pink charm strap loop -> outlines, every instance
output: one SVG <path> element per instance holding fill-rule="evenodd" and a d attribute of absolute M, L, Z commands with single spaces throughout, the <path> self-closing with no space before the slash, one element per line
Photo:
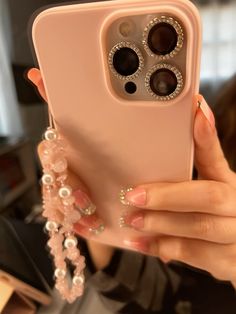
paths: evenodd
<path fill-rule="evenodd" d="M 56 282 L 55 285 L 64 299 L 71 303 L 78 297 L 83 294 L 84 286 L 84 275 L 83 271 L 85 267 L 85 257 L 80 255 L 80 251 L 77 247 L 77 239 L 74 232 L 73 226 L 81 217 L 80 212 L 76 209 L 74 197 L 72 195 L 72 188 L 65 183 L 67 176 L 67 161 L 65 157 L 65 142 L 60 137 L 56 129 L 53 128 L 53 121 L 50 117 L 50 126 L 45 133 L 45 139 L 42 143 L 43 150 L 42 157 L 43 174 L 42 178 L 43 188 L 43 216 L 47 218 L 46 229 L 49 234 L 48 244 L 56 268 L 54 273 Z M 68 264 L 72 265 L 74 269 L 72 281 L 69 283 L 69 269 Z"/>

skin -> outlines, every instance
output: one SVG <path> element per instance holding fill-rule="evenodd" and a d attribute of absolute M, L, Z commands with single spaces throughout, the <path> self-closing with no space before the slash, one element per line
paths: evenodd
<path fill-rule="evenodd" d="M 143 232 L 143 237 L 127 239 L 126 245 L 141 252 L 158 257 L 165 261 L 177 260 L 209 272 L 218 279 L 231 281 L 235 287 L 236 277 L 236 174 L 229 167 L 220 145 L 214 123 L 213 114 L 209 111 L 207 115 L 199 108 L 195 117 L 194 128 L 195 154 L 195 165 L 201 179 L 195 181 L 176 183 L 156 183 L 141 185 L 134 188 L 142 188 L 146 193 L 146 205 L 137 205 L 136 213 L 129 214 L 125 217 L 126 223 L 131 225 L 135 218 L 142 222 L 142 226 L 134 227 Z M 91 254 L 98 269 L 105 267 L 109 262 L 113 252 L 113 248 L 94 242 L 87 231 L 88 225 L 81 224 L 75 230 L 87 239 Z M 28 73 L 28 78 L 36 85 L 41 96 L 46 100 L 45 91 L 39 69 L 31 69 Z"/>

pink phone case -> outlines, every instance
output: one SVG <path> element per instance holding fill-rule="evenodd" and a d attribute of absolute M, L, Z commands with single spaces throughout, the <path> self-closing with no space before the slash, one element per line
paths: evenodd
<path fill-rule="evenodd" d="M 193 100 L 199 89 L 199 77 L 201 42 L 201 29 L 198 11 L 190 1 L 184 0 L 149 0 L 145 1 L 123 0 L 70 5 L 47 9 L 39 14 L 34 20 L 32 32 L 35 51 L 45 86 L 50 109 L 57 127 L 69 143 L 68 158 L 70 166 L 79 176 L 89 189 L 91 198 L 97 207 L 97 212 L 105 222 L 106 228 L 104 232 L 98 236 L 94 240 L 124 248 L 123 240 L 130 237 L 143 235 L 139 232 L 128 228 L 120 228 L 118 223 L 121 212 L 126 208 L 119 201 L 119 192 L 121 188 L 133 186 L 138 184 L 158 181 L 177 182 L 191 179 L 193 159 L 193 142 L 192 138 L 193 120 L 196 109 Z M 111 23 L 121 16 L 140 14 L 151 14 L 161 12 L 176 16 L 184 26 L 186 35 L 187 59 L 184 78 L 185 82 L 184 88 L 180 95 L 173 100 L 163 103 L 154 99 L 150 101 L 129 101 L 117 96 L 111 86 L 109 70 L 107 64 L 107 52 L 105 46 L 106 30 Z"/>

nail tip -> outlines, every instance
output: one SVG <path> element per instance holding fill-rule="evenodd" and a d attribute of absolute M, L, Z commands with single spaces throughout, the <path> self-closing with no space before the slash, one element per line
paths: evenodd
<path fill-rule="evenodd" d="M 123 188 L 120 190 L 119 197 L 120 201 L 122 205 L 127 206 L 131 205 L 129 201 L 126 199 L 126 195 L 127 193 L 132 191 L 134 189 L 131 187 L 129 188 Z"/>

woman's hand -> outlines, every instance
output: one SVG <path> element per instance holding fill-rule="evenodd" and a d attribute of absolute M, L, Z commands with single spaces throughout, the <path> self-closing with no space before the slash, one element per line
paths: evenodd
<path fill-rule="evenodd" d="M 96 236 L 97 232 L 102 230 L 104 225 L 103 221 L 99 218 L 96 212 L 91 215 L 83 215 L 75 225 L 75 232 L 86 239 L 88 248 L 95 267 L 99 270 L 104 268 L 109 264 L 112 257 L 114 251 L 113 247 L 101 244 L 94 241 Z M 78 207 L 83 210 L 87 208 L 91 208 L 95 206 L 90 199 L 89 194 L 86 188 L 81 182 L 79 178 L 69 169 L 69 173 L 67 182 L 73 189 L 73 195 L 75 198 L 75 202 Z M 34 68 L 27 73 L 28 77 L 37 88 L 40 94 L 46 102 L 47 99 L 45 90 L 40 71 L 38 69 Z M 43 158 L 43 153 L 44 145 L 42 141 L 38 148 L 38 154 L 41 162 Z M 46 192 L 43 189 L 42 193 Z"/>
<path fill-rule="evenodd" d="M 140 208 L 137 212 L 128 213 L 122 217 L 124 225 L 130 225 L 143 232 L 143 237 L 128 239 L 124 242 L 131 247 L 154 256 L 158 256 L 166 261 L 177 260 L 205 270 L 209 272 L 218 279 L 236 281 L 236 174 L 230 170 L 219 143 L 215 126 L 213 114 L 203 98 L 201 106 L 197 111 L 194 129 L 195 151 L 195 165 L 202 180 L 178 183 L 158 183 L 141 185 L 124 192 L 122 201 Z"/>

